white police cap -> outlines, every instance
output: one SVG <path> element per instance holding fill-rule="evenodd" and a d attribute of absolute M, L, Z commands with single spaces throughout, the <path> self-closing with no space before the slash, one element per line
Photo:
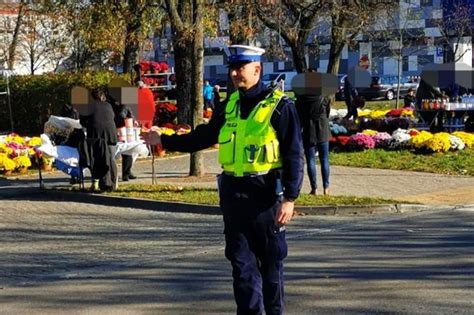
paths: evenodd
<path fill-rule="evenodd" d="M 242 45 L 232 45 L 228 47 L 230 53 L 228 60 L 229 65 L 253 62 L 261 62 L 261 56 L 265 53 L 264 49 L 258 47 Z"/>

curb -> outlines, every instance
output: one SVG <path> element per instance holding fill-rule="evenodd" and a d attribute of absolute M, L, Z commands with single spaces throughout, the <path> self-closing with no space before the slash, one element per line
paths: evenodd
<path fill-rule="evenodd" d="M 30 188 L 19 191 L 6 198 L 12 198 L 22 196 L 26 194 L 46 197 L 52 200 L 77 202 L 104 205 L 107 206 L 117 206 L 131 208 L 165 212 L 190 213 L 214 215 L 221 215 L 222 213 L 218 205 L 203 205 L 180 202 L 164 201 L 158 201 L 146 199 L 133 198 L 77 192 L 62 191 L 48 188 L 43 189 L 37 188 Z M 397 214 L 427 210 L 433 210 L 438 208 L 434 206 L 406 204 L 384 204 L 380 205 L 359 205 L 337 206 L 296 206 L 295 209 L 302 215 L 348 216 L 363 215 Z M 0 198 L 6 195 L 2 193 Z"/>
<path fill-rule="evenodd" d="M 158 201 L 146 199 L 132 198 L 116 196 L 109 196 L 84 192 L 75 192 L 61 191 L 53 189 L 41 189 L 42 195 L 46 195 L 50 199 L 63 201 L 67 201 L 96 204 L 110 206 L 116 206 L 156 211 L 168 212 L 193 213 L 216 215 L 222 214 L 221 213 L 219 206 L 209 205 L 201 205 L 179 202 Z"/>
<path fill-rule="evenodd" d="M 0 200 L 3 199 L 9 199 L 28 196 L 37 195 L 42 193 L 43 191 L 44 190 L 38 187 L 24 186 L 9 186 L 7 187 L 2 187 L 0 190 Z"/>

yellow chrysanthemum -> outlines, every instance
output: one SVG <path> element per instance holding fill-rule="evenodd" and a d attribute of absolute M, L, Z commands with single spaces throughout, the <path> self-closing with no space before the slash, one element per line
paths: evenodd
<path fill-rule="evenodd" d="M 12 148 L 5 146 L 2 148 L 0 148 L 0 152 L 5 153 L 6 155 L 10 155 L 15 151 Z"/>
<path fill-rule="evenodd" d="M 0 169 L 2 169 L 6 171 L 11 171 L 15 169 L 16 165 L 14 161 L 6 156 L 7 155 L 3 155 L 1 156 L 0 157 Z"/>
<path fill-rule="evenodd" d="M 370 113 L 369 118 L 376 119 L 380 119 L 385 117 L 386 115 L 390 110 L 375 110 Z"/>
<path fill-rule="evenodd" d="M 370 136 L 375 136 L 378 132 L 376 130 L 366 129 L 362 131 L 362 134 Z"/>
<path fill-rule="evenodd" d="M 35 137 L 31 138 L 28 142 L 27 145 L 31 147 L 37 147 L 42 145 L 42 141 L 40 137 Z"/>
<path fill-rule="evenodd" d="M 474 148 L 474 134 L 461 131 L 456 131 L 451 134 L 459 138 L 463 141 L 467 148 Z"/>
<path fill-rule="evenodd" d="M 29 157 L 27 156 L 18 156 L 13 159 L 15 163 L 16 167 L 16 168 L 29 167 L 31 166 L 31 161 Z"/>
<path fill-rule="evenodd" d="M 413 110 L 409 109 L 402 109 L 400 117 L 404 117 L 413 118 L 415 117 L 414 112 Z"/>
<path fill-rule="evenodd" d="M 435 152 L 448 152 L 451 147 L 451 143 L 449 138 L 449 134 L 444 132 L 440 132 L 442 133 L 437 133 L 425 142 L 426 147 L 432 151 Z"/>
<path fill-rule="evenodd" d="M 46 165 L 52 165 L 55 159 L 56 158 L 52 157 L 43 156 L 42 158 L 42 162 Z"/>
<path fill-rule="evenodd" d="M 167 135 L 171 135 L 175 134 L 175 131 L 173 129 L 164 127 L 160 127 L 159 130 L 161 134 Z"/>
<path fill-rule="evenodd" d="M 14 136 L 7 136 L 5 140 L 7 144 L 12 142 L 20 144 L 24 144 L 25 142 L 24 138 L 21 137 L 17 135 L 12 135 Z"/>
<path fill-rule="evenodd" d="M 359 110 L 358 113 L 358 117 L 369 117 L 372 111 L 368 109 L 364 109 L 366 110 Z"/>
<path fill-rule="evenodd" d="M 429 132 L 425 131 L 421 131 L 419 134 L 412 137 L 409 142 L 412 147 L 417 148 L 417 149 L 422 148 L 425 146 L 425 142 L 434 136 Z"/>

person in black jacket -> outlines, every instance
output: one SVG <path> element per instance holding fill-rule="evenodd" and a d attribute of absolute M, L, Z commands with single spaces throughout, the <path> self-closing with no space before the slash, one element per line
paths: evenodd
<path fill-rule="evenodd" d="M 344 93 L 345 101 L 347 108 L 347 114 L 343 118 L 349 120 L 352 116 L 354 121 L 355 120 L 356 120 L 358 116 L 357 106 L 356 101 L 356 97 L 358 96 L 358 92 L 357 91 L 353 86 L 348 77 L 347 75 L 344 80 Z"/>
<path fill-rule="evenodd" d="M 164 148 L 174 151 L 192 152 L 206 148 L 219 142 L 219 161 L 223 168 L 223 172 L 218 178 L 220 206 L 223 213 L 225 238 L 226 242 L 225 255 L 232 265 L 234 295 L 237 306 L 237 314 L 269 314 L 283 314 L 283 261 L 287 254 L 287 246 L 285 236 L 285 227 L 290 221 L 293 215 L 295 200 L 299 194 L 303 178 L 304 165 L 300 126 L 298 116 L 293 102 L 280 91 L 266 87 L 260 79 L 262 68 L 260 56 L 265 50 L 259 48 L 233 44 L 229 49 L 229 70 L 232 81 L 237 90 L 233 92 L 226 103 L 216 109 L 208 124 L 198 126 L 191 133 L 183 135 L 161 136 L 157 130 L 144 133 L 145 141 L 150 144 L 162 144 Z"/>
<path fill-rule="evenodd" d="M 221 100 L 219 92 L 220 90 L 220 86 L 216 84 L 213 88 L 213 100 L 214 110 L 217 107 L 219 107 L 221 103 Z"/>
<path fill-rule="evenodd" d="M 296 95 L 296 105 L 302 128 L 302 137 L 307 166 L 307 171 L 310 182 L 311 189 L 310 194 L 317 194 L 316 162 L 315 158 L 317 152 L 321 166 L 321 173 L 323 185 L 323 192 L 325 195 L 329 194 L 329 178 L 330 174 L 329 159 L 329 145 L 330 131 L 329 124 L 330 102 L 328 98 L 320 95 L 312 94 L 307 94 L 303 95 Z"/>
<path fill-rule="evenodd" d="M 125 119 L 133 119 L 133 113 L 129 107 L 116 101 L 109 93 L 108 97 L 108 101 L 112 106 L 114 113 L 114 120 L 116 128 L 120 128 L 125 127 Z M 138 178 L 132 173 L 133 159 L 132 155 L 121 154 L 122 158 L 122 181 L 127 181 L 132 180 Z"/>
<path fill-rule="evenodd" d="M 92 114 L 86 117 L 82 117 L 85 126 L 87 127 L 87 141 L 90 154 L 90 166 L 93 182 L 91 187 L 91 191 L 114 191 L 117 181 L 117 168 L 115 160 L 116 145 L 118 141 L 117 132 L 114 120 L 115 117 L 112 105 L 106 102 L 106 93 L 101 89 L 96 89 L 91 92 L 94 101 L 92 105 Z"/>

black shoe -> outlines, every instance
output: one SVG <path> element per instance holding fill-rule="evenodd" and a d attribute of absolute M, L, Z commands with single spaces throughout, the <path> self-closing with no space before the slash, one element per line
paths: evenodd
<path fill-rule="evenodd" d="M 122 179 L 123 182 L 125 182 L 129 181 L 129 178 L 131 177 L 127 176 L 123 176 Z"/>
<path fill-rule="evenodd" d="M 137 178 L 137 176 L 135 176 L 135 175 L 131 173 L 131 174 L 128 175 L 128 179 L 132 180 Z"/>

